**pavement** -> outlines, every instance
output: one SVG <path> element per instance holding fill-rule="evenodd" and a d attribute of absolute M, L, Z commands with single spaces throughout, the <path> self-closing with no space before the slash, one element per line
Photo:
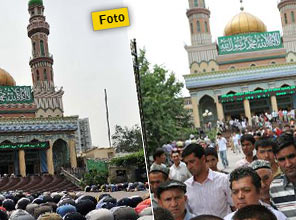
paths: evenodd
<path fill-rule="evenodd" d="M 220 159 L 220 156 L 218 155 L 219 156 L 218 169 L 223 170 L 230 173 L 231 171 L 235 169 L 235 163 L 239 160 L 244 158 L 245 157 L 243 153 L 242 152 L 237 154 L 233 153 L 233 152 L 229 147 L 227 150 L 227 158 L 229 162 L 229 165 L 225 170 Z"/>

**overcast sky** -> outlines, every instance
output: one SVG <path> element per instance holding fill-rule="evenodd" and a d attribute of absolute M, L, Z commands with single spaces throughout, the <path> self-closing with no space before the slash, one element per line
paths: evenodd
<path fill-rule="evenodd" d="M 152 63 L 163 64 L 170 70 L 175 72 L 179 80 L 183 80 L 182 75 L 189 73 L 187 55 L 183 45 L 190 45 L 190 37 L 188 21 L 186 15 L 188 0 L 88 0 L 84 1 L 78 0 L 44 0 L 46 19 L 50 26 L 49 49 L 54 58 L 54 65 L 55 85 L 59 87 L 63 86 L 65 93 L 63 98 L 64 104 L 65 116 L 78 115 L 82 118 L 89 117 L 92 135 L 93 145 L 102 147 L 108 145 L 107 131 L 104 100 L 104 87 L 108 91 L 111 134 L 116 124 L 129 127 L 139 122 L 139 117 L 135 84 L 129 46 L 129 39 L 136 38 L 140 48 L 146 47 L 148 59 Z M 0 12 L 2 18 L 0 22 L 1 32 L 0 39 L 0 66 L 11 74 L 19 85 L 32 85 L 31 73 L 29 65 L 29 61 L 31 54 L 31 42 L 27 35 L 27 28 L 29 17 L 27 9 L 27 1 L 5 1 L 1 3 Z M 205 0 L 211 11 L 211 29 L 214 41 L 223 34 L 223 30 L 226 24 L 235 14 L 239 13 L 240 4 L 238 0 Z M 112 9 L 121 7 L 128 7 L 130 18 L 130 27 L 98 31 L 92 31 L 91 12 Z M 279 13 L 277 7 L 277 0 L 245 0 L 245 10 L 260 18 L 266 24 L 269 31 L 281 29 Z M 184 95 L 188 94 L 184 89 Z"/>

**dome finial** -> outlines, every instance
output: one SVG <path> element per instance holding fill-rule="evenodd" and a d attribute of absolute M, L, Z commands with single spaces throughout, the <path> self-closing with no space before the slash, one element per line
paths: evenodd
<path fill-rule="evenodd" d="M 243 11 L 244 9 L 243 4 L 243 0 L 240 0 L 241 5 L 240 10 Z"/>

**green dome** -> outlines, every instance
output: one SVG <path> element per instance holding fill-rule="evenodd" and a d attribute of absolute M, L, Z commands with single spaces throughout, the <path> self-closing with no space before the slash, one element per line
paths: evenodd
<path fill-rule="evenodd" d="M 28 4 L 29 6 L 36 5 L 43 5 L 43 0 L 30 0 Z"/>

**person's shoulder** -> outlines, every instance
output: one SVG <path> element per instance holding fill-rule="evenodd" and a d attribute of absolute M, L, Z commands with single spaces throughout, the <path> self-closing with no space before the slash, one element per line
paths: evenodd
<path fill-rule="evenodd" d="M 277 176 L 276 176 L 271 183 L 270 187 L 274 187 L 277 186 L 285 184 L 284 183 L 284 174 L 282 174 Z"/>
<path fill-rule="evenodd" d="M 267 207 L 270 209 L 277 218 L 279 220 L 286 220 L 287 218 L 282 212 L 275 209 L 271 206 Z"/>
<path fill-rule="evenodd" d="M 188 186 L 192 184 L 193 180 L 193 176 L 189 178 L 183 183 L 186 184 Z"/>
<path fill-rule="evenodd" d="M 224 217 L 224 220 L 232 220 L 232 218 L 235 213 L 236 212 L 231 212 L 233 213 L 230 213 Z"/>

